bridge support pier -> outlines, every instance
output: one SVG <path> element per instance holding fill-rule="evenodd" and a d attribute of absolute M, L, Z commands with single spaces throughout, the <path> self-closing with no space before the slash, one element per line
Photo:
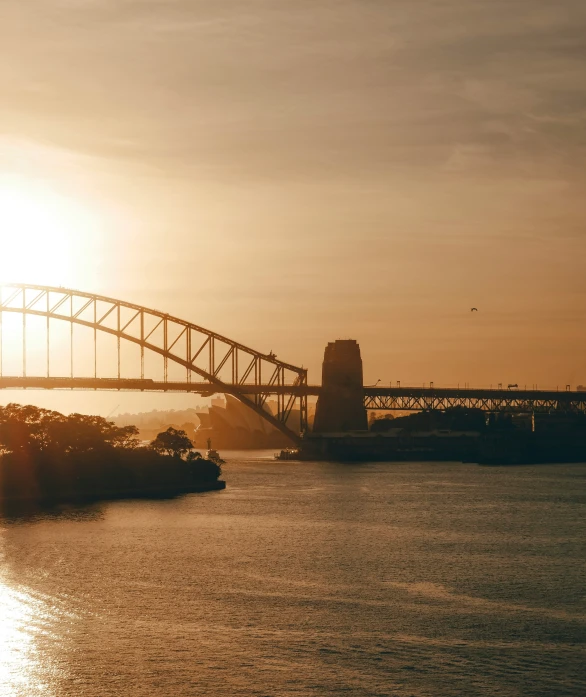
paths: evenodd
<path fill-rule="evenodd" d="M 354 340 L 337 340 L 328 344 L 325 350 L 322 368 L 322 388 L 318 399 L 313 430 L 316 433 L 336 433 L 352 431 L 368 431 L 367 414 L 364 406 L 363 369 L 359 344 Z"/>

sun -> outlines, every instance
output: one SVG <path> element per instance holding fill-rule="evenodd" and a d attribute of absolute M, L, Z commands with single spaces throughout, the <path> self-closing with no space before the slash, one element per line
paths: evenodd
<path fill-rule="evenodd" d="M 84 239 L 93 227 L 87 212 L 76 202 L 50 189 L 32 182 L 19 180 L 4 180 L 0 178 L 0 283 L 25 282 L 44 284 L 64 285 L 75 277 L 76 259 Z"/>

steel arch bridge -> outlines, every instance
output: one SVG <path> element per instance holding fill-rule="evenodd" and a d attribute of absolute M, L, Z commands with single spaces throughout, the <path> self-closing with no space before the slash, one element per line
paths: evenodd
<path fill-rule="evenodd" d="M 2 387 L 56 389 L 116 389 L 178 391 L 204 394 L 223 393 L 232 395 L 294 441 L 300 441 L 300 432 L 291 429 L 287 423 L 298 400 L 301 432 L 307 430 L 307 370 L 278 360 L 274 353 L 265 354 L 197 325 L 162 312 L 112 298 L 59 287 L 22 284 L 0 285 L 0 378 Z M 4 313 L 20 315 L 22 326 L 22 376 L 3 376 Z M 55 322 L 68 324 L 70 364 L 69 375 L 52 376 L 52 339 Z M 83 327 L 93 333 L 93 368 L 91 375 L 75 375 L 74 360 L 76 344 L 74 327 Z M 31 317 L 45 324 L 42 338 L 34 340 L 35 351 L 41 349 L 46 354 L 45 375 L 27 375 L 27 358 L 31 344 L 27 324 Z M 116 340 L 116 377 L 98 377 L 99 335 L 108 335 Z M 141 365 L 135 365 L 133 371 L 141 377 L 125 378 L 122 374 L 122 348 L 125 343 L 139 348 Z M 163 361 L 163 381 L 156 381 L 145 377 L 145 356 L 158 355 Z M 185 370 L 185 381 L 168 380 L 171 366 Z M 276 415 L 267 410 L 266 402 L 269 395 L 276 397 L 278 407 Z"/>

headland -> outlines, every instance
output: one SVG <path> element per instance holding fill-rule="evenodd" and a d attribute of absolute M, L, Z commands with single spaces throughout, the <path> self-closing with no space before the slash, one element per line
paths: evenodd
<path fill-rule="evenodd" d="M 167 498 L 189 493 L 220 490 L 225 487 L 219 463 L 203 457 L 196 451 L 183 431 L 169 428 L 146 447 L 136 439 L 137 431 L 134 426 L 118 427 L 101 417 L 73 414 L 68 416 L 35 407 L 11 404 L 0 409 L 0 502 L 3 506 L 19 504 L 46 506 L 67 503 L 87 503 L 102 500 L 130 498 Z"/>

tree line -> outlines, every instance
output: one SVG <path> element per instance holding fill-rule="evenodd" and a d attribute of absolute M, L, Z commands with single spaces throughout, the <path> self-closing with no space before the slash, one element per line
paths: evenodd
<path fill-rule="evenodd" d="M 198 453 L 184 431 L 169 428 L 146 446 L 138 440 L 138 429 L 134 426 L 117 426 L 103 417 L 78 414 L 64 415 L 58 412 L 29 405 L 10 404 L 0 408 L 0 501 L 32 501 L 43 503 L 90 500 L 128 496 L 168 496 L 214 486 L 222 473 L 219 465 L 205 459 Z"/>

